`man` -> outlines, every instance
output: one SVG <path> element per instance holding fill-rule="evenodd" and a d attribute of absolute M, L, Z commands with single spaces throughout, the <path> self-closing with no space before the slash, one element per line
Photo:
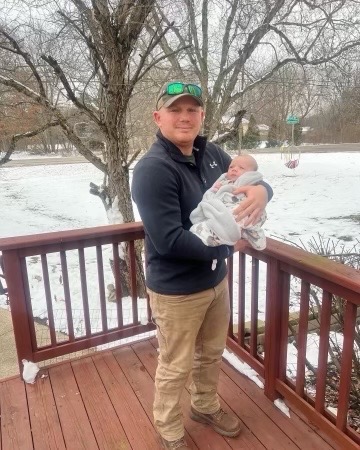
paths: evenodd
<path fill-rule="evenodd" d="M 199 135 L 204 117 L 202 94 L 200 86 L 179 82 L 170 82 L 165 85 L 158 98 L 153 117 L 159 129 L 156 142 L 134 168 L 132 194 L 144 225 L 147 266 L 146 280 L 154 322 L 156 323 L 159 346 L 159 355 L 155 381 L 154 421 L 165 449 L 186 449 L 180 399 L 190 372 L 192 376 L 191 391 L 191 418 L 211 426 L 216 432 L 229 437 L 237 436 L 241 429 L 239 420 L 221 409 L 217 393 L 217 387 L 222 354 L 225 347 L 230 313 L 225 259 L 245 246 L 241 240 L 234 246 L 207 247 L 199 238 L 189 231 L 191 224 L 189 215 L 202 199 L 203 194 L 230 165 L 231 159 L 225 152 Z M 244 192 L 248 198 L 234 211 L 237 221 L 249 215 L 249 222 L 256 222 L 260 217 L 272 192 L 268 184 L 239 188 L 236 193 Z M 215 270 L 211 268 L 214 258 L 218 261 Z"/>

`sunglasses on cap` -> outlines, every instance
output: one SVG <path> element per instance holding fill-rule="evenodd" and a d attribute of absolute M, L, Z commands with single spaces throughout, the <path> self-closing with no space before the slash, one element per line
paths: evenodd
<path fill-rule="evenodd" d="M 200 105 L 204 104 L 203 103 L 202 98 L 202 89 L 198 86 L 194 84 L 188 84 L 180 82 L 171 82 L 166 85 L 164 89 L 158 98 L 157 105 L 157 109 L 160 109 L 163 105 L 167 106 L 171 104 L 175 99 L 171 96 L 177 96 L 183 94 L 188 94 L 198 99 Z"/>
<path fill-rule="evenodd" d="M 188 93 L 192 95 L 200 98 L 202 94 L 202 89 L 198 86 L 194 84 L 187 84 L 180 82 L 172 82 L 167 85 L 164 94 L 171 95 L 176 95 L 184 93 Z"/>

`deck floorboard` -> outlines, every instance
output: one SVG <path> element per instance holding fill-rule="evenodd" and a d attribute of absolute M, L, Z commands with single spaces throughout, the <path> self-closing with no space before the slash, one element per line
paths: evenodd
<path fill-rule="evenodd" d="M 154 379 L 157 362 L 157 344 L 154 338 L 126 346 L 98 353 L 43 369 L 42 375 L 34 385 L 25 385 L 19 377 L 0 382 L 0 450 L 84 449 L 89 450 L 160 450 L 159 438 L 153 424 L 152 407 L 154 392 Z M 242 433 L 236 438 L 224 438 L 208 427 L 189 419 L 190 393 L 186 388 L 181 399 L 187 440 L 190 449 L 211 450 L 249 449 L 258 450 L 302 449 L 307 450 L 331 450 L 335 448 L 329 444 L 307 423 L 292 410 L 290 419 L 285 415 L 265 396 L 263 391 L 250 380 L 237 372 L 233 367 L 223 362 L 218 392 L 225 410 L 235 413 L 243 424 Z"/>

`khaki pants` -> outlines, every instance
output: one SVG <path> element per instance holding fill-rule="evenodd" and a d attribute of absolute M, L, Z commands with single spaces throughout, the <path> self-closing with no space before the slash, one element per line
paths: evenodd
<path fill-rule="evenodd" d="M 155 382 L 154 418 L 155 426 L 163 438 L 170 441 L 178 439 L 185 435 L 180 404 L 181 395 L 191 371 L 192 381 L 190 388 L 192 406 L 199 412 L 211 414 L 218 410 L 220 406 L 217 394 L 217 388 L 222 354 L 225 347 L 230 315 L 227 278 L 226 278 L 214 288 L 189 295 L 162 295 L 149 290 L 150 302 L 154 321 L 157 327 L 157 333 L 159 344 L 159 354 Z"/>

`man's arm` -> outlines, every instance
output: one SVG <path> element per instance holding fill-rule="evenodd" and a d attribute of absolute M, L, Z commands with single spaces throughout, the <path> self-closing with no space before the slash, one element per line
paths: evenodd
<path fill-rule="evenodd" d="M 137 206 L 146 231 L 157 252 L 165 257 L 201 260 L 225 259 L 233 254 L 233 247 L 223 245 L 216 247 L 207 247 L 197 236 L 183 228 L 178 194 L 179 190 L 179 180 L 175 171 L 163 161 L 156 158 L 146 158 L 138 163 L 135 167 L 133 176 L 132 189 L 133 198 Z"/>

